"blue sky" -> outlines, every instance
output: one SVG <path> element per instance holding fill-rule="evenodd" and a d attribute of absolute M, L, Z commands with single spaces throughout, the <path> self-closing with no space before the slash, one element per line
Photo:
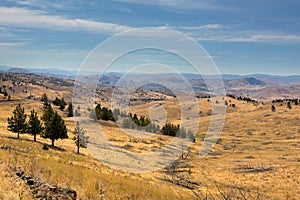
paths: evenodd
<path fill-rule="evenodd" d="M 0 4 L 0 65 L 16 66 L 20 67 L 57 68 L 68 70 L 78 70 L 84 59 L 94 47 L 104 40 L 115 34 L 136 28 L 151 27 L 167 28 L 181 32 L 191 37 L 206 49 L 222 73 L 243 74 L 261 73 L 286 75 L 295 74 L 300 74 L 300 0 L 256 0 L 252 1 L 238 0 L 229 0 L 225 1 L 217 0 L 150 0 L 146 1 L 138 0 L 89 1 L 79 0 L 68 0 L 62 1 L 52 0 L 2 0 Z M 120 71 L 126 70 L 122 65 L 127 66 L 131 65 L 132 59 L 125 59 L 123 63 L 119 61 Z M 182 66 L 181 71 L 185 71 L 186 67 Z M 172 59 L 173 63 L 178 60 Z"/>

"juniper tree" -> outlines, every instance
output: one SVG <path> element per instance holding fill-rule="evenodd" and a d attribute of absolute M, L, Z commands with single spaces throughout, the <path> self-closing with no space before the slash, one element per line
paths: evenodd
<path fill-rule="evenodd" d="M 29 117 L 28 128 L 28 132 L 34 136 L 34 141 L 36 141 L 36 135 L 41 133 L 43 129 L 42 125 L 38 117 L 36 112 L 33 110 L 32 110 L 30 115 Z"/>
<path fill-rule="evenodd" d="M 9 131 L 11 131 L 15 133 L 17 133 L 17 137 L 19 140 L 19 136 L 20 132 L 21 134 L 25 132 L 27 127 L 26 120 L 27 115 L 25 114 L 24 107 L 23 109 L 19 103 L 18 105 L 13 112 L 13 116 L 9 118 L 8 119 L 8 127 L 7 127 Z"/>

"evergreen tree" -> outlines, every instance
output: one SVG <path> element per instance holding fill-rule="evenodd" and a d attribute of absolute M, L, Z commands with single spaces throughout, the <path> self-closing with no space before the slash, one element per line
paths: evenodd
<path fill-rule="evenodd" d="M 50 103 L 48 106 L 44 108 L 43 116 L 40 118 L 44 121 L 45 127 L 49 125 L 48 124 L 50 123 L 50 120 L 54 114 L 54 111 Z"/>
<path fill-rule="evenodd" d="M 8 94 L 6 90 L 4 90 L 4 94 L 3 92 L 5 99 L 8 95 Z"/>
<path fill-rule="evenodd" d="M 272 112 L 275 112 L 276 110 L 276 108 L 273 104 L 271 108 Z"/>
<path fill-rule="evenodd" d="M 57 114 L 59 113 L 55 112 L 49 121 L 49 123 L 45 124 L 45 131 L 41 137 L 48 138 L 52 141 L 52 147 L 54 147 L 54 144 L 55 140 L 62 139 L 68 139 L 67 130 L 64 120 Z"/>
<path fill-rule="evenodd" d="M 65 105 L 62 101 L 59 106 L 60 106 L 60 110 L 63 111 L 65 107 Z"/>
<path fill-rule="evenodd" d="M 61 102 L 61 100 L 56 97 L 54 101 L 53 100 L 53 104 L 56 106 L 59 106 Z"/>
<path fill-rule="evenodd" d="M 41 98 L 41 101 L 44 102 L 44 108 L 45 108 L 49 105 L 49 101 L 47 96 L 46 93 L 44 93 Z"/>
<path fill-rule="evenodd" d="M 77 152 L 79 155 L 80 151 L 80 147 L 82 147 L 86 148 L 87 146 L 88 140 L 88 136 L 85 136 L 86 131 L 82 128 L 80 128 L 80 126 L 79 122 L 76 123 L 75 132 L 74 130 L 75 138 L 74 136 L 75 143 L 77 147 Z"/>
<path fill-rule="evenodd" d="M 19 134 L 22 133 L 26 132 L 27 125 L 26 122 L 26 117 L 27 117 L 24 111 L 24 107 L 23 109 L 19 103 L 18 105 L 13 112 L 13 116 L 9 118 L 8 119 L 8 130 L 13 132 L 17 133 L 17 138 L 19 138 Z"/>
<path fill-rule="evenodd" d="M 30 115 L 29 117 L 28 128 L 28 132 L 34 136 L 34 141 L 36 141 L 36 135 L 41 133 L 43 129 L 42 125 L 39 119 L 38 118 L 37 113 L 33 110 L 32 110 Z"/>
<path fill-rule="evenodd" d="M 48 102 L 48 98 L 46 94 L 47 93 L 44 93 L 41 98 L 41 101 L 44 102 Z"/>
<path fill-rule="evenodd" d="M 287 104 L 287 108 L 289 109 L 293 109 L 292 108 L 290 100 Z"/>

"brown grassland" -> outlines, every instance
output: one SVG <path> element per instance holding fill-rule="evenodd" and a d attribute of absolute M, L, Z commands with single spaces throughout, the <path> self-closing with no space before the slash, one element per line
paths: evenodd
<path fill-rule="evenodd" d="M 0 199 L 34 199 L 32 193 L 26 185 L 15 177 L 10 168 L 19 167 L 34 177 L 39 177 L 53 185 L 66 186 L 76 190 L 79 199 L 296 199 L 300 199 L 300 106 L 292 105 L 292 109 L 288 109 L 285 102 L 282 106 L 276 105 L 276 112 L 271 111 L 271 102 L 256 105 L 227 97 L 236 107 L 228 107 L 226 118 L 221 138 L 213 149 L 207 156 L 200 158 L 198 154 L 208 127 L 210 119 L 210 102 L 216 100 L 211 97 L 209 103 L 207 98 L 199 99 L 199 104 L 202 112 L 196 142 L 191 145 L 188 156 L 184 159 L 178 158 L 177 170 L 170 172 L 171 167 L 150 173 L 138 174 L 124 172 L 110 168 L 97 159 L 86 149 L 82 148 L 80 155 L 76 154 L 76 148 L 73 138 L 74 125 L 73 118 L 68 118 L 66 108 L 64 112 L 54 107 L 65 120 L 67 124 L 69 139 L 55 141 L 56 147 L 48 150 L 41 150 L 44 143 L 51 144 L 50 140 L 38 137 L 37 142 L 33 142 L 33 136 L 23 133 L 18 140 L 15 134 L 7 131 L 7 118 L 11 116 L 13 110 L 18 103 L 22 104 L 27 114 L 34 108 L 40 116 L 43 111 L 43 103 L 37 99 L 26 99 L 26 95 L 21 92 L 22 88 L 17 89 L 12 95 L 12 101 L 8 101 L 0 93 L 0 142 Z M 158 135 L 145 139 L 134 138 L 125 134 L 112 122 L 100 121 L 101 125 L 111 142 L 120 147 L 131 147 L 125 150 L 136 152 L 150 152 L 168 143 L 170 137 Z M 176 100 L 170 97 L 164 100 L 133 105 L 131 111 L 140 115 L 148 116 L 150 107 L 158 104 L 166 108 L 169 122 L 179 123 L 180 116 L 176 107 Z M 65 97 L 66 101 L 71 101 L 71 87 L 62 88 L 39 86 L 28 84 L 25 89 L 34 96 L 39 98 L 45 91 L 51 100 L 57 97 Z M 87 108 L 83 104 L 80 112 L 88 114 Z M 0 84 L 10 84 L 9 81 Z"/>

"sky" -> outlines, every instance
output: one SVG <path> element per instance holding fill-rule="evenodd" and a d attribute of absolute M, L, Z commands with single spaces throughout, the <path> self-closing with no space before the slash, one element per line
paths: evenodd
<path fill-rule="evenodd" d="M 106 40 L 120 33 L 148 27 L 178 31 L 191 38 L 204 48 L 218 68 L 222 74 L 253 74 L 258 73 L 280 75 L 300 75 L 300 0 L 255 0 L 251 1 L 241 0 L 150 0 L 146 1 L 138 0 L 113 0 L 101 1 L 91 0 L 87 1 L 81 0 L 19 0 L 1 0 L 0 5 L 0 65 L 19 67 L 48 68 L 59 68 L 65 70 L 77 71 L 93 49 Z M 173 66 L 177 65 L 176 71 L 185 72 L 191 72 L 183 62 L 161 51 L 144 51 L 133 53 L 115 63 L 111 71 L 125 71 L 134 66 L 153 62 Z M 157 35 L 146 34 L 142 37 L 151 40 Z M 164 37 L 157 40 L 162 41 L 169 39 Z M 102 55 L 108 52 L 101 51 Z M 122 42 L 116 44 L 122 46 Z M 168 38 L 172 41 L 172 37 Z"/>

